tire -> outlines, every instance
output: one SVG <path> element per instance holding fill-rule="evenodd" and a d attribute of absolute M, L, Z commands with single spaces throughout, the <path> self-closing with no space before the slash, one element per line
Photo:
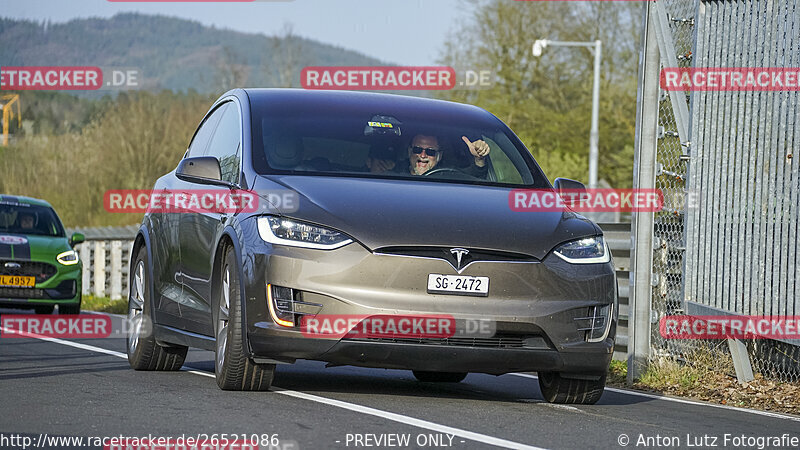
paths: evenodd
<path fill-rule="evenodd" d="M 214 323 L 216 340 L 215 351 L 215 373 L 218 386 L 224 390 L 251 391 L 267 391 L 272 383 L 275 370 L 275 364 L 255 364 L 246 353 L 247 346 L 244 340 L 244 331 L 242 325 L 241 293 L 239 271 L 233 247 L 227 246 L 224 250 L 224 258 L 220 266 L 220 275 L 214 289 L 215 305 Z"/>
<path fill-rule="evenodd" d="M 152 332 L 152 320 L 150 283 L 147 281 L 148 265 L 146 250 L 143 246 L 137 253 L 130 281 L 128 308 L 128 318 L 130 329 L 126 338 L 126 345 L 129 364 L 134 370 L 155 371 L 177 371 L 182 367 L 188 350 L 186 346 L 174 346 L 166 347 L 158 344 Z"/>
<path fill-rule="evenodd" d="M 59 305 L 58 310 L 58 315 L 71 315 L 80 314 L 81 307 L 80 303 L 76 304 L 63 304 Z"/>
<path fill-rule="evenodd" d="M 417 380 L 424 382 L 444 382 L 457 383 L 463 381 L 468 374 L 465 372 L 442 372 L 420 371 L 412 371 Z"/>
<path fill-rule="evenodd" d="M 34 310 L 36 314 L 48 315 L 53 313 L 54 309 L 54 305 L 41 305 L 43 306 L 38 306 L 34 307 Z"/>
<path fill-rule="evenodd" d="M 605 374 L 598 380 L 591 380 L 564 378 L 559 373 L 553 372 L 540 372 L 538 375 L 540 389 L 546 401 L 561 404 L 567 403 L 572 404 L 581 404 L 590 405 L 596 403 L 601 397 L 605 388 L 606 378 Z"/>

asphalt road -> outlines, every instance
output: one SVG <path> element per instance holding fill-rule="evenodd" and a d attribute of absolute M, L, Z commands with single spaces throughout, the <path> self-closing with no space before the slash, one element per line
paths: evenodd
<path fill-rule="evenodd" d="M 272 448 L 292 449 L 347 448 L 526 448 L 657 448 L 661 447 L 758 448 L 756 438 L 788 436 L 800 439 L 800 418 L 659 397 L 608 388 L 598 404 L 590 406 L 551 405 L 543 401 L 534 374 L 510 374 L 499 377 L 472 373 L 460 384 L 419 383 L 406 371 L 345 367 L 325 368 L 323 363 L 307 361 L 278 367 L 272 392 L 226 392 L 218 389 L 213 376 L 213 352 L 192 350 L 181 373 L 137 372 L 128 367 L 123 338 L 70 340 L 24 338 L 0 338 L 0 448 L 86 448 L 90 437 L 167 437 L 227 435 L 277 435 L 278 445 Z M 64 437 L 84 437 L 83 447 L 58 440 Z M 0 314 L 19 312 L 0 310 Z"/>

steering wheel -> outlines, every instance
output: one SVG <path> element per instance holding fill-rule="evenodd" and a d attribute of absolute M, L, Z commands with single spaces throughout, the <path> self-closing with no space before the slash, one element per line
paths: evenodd
<path fill-rule="evenodd" d="M 466 175 L 464 173 L 457 169 L 449 167 L 441 167 L 443 168 L 438 168 L 428 171 L 423 174 L 423 176 L 429 176 L 438 173 L 455 172 L 459 174 Z"/>

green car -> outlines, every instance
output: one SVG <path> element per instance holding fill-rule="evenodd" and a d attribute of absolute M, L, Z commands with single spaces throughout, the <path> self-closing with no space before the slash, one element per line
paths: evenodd
<path fill-rule="evenodd" d="M 81 277 L 82 265 L 74 246 L 84 240 L 84 236 L 77 233 L 67 238 L 61 222 L 51 205 L 45 201 L 21 196 L 0 195 L 0 307 L 33 308 L 38 314 L 51 314 L 56 304 L 60 314 L 79 314 L 81 304 Z"/>

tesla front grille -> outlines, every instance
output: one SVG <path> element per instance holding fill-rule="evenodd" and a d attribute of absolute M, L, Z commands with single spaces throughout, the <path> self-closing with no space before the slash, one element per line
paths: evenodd
<path fill-rule="evenodd" d="M 37 284 L 45 281 L 55 275 L 57 271 L 56 267 L 48 263 L 32 261 L 6 260 L 0 260 L 0 275 L 25 276 L 34 276 Z"/>
<path fill-rule="evenodd" d="M 432 258 L 449 260 L 453 258 L 450 248 L 445 247 L 423 246 L 395 246 L 375 249 L 374 253 L 395 255 L 402 256 Z M 519 253 L 478 249 L 468 249 L 467 255 L 471 261 L 535 261 L 536 259 L 530 255 Z"/>

